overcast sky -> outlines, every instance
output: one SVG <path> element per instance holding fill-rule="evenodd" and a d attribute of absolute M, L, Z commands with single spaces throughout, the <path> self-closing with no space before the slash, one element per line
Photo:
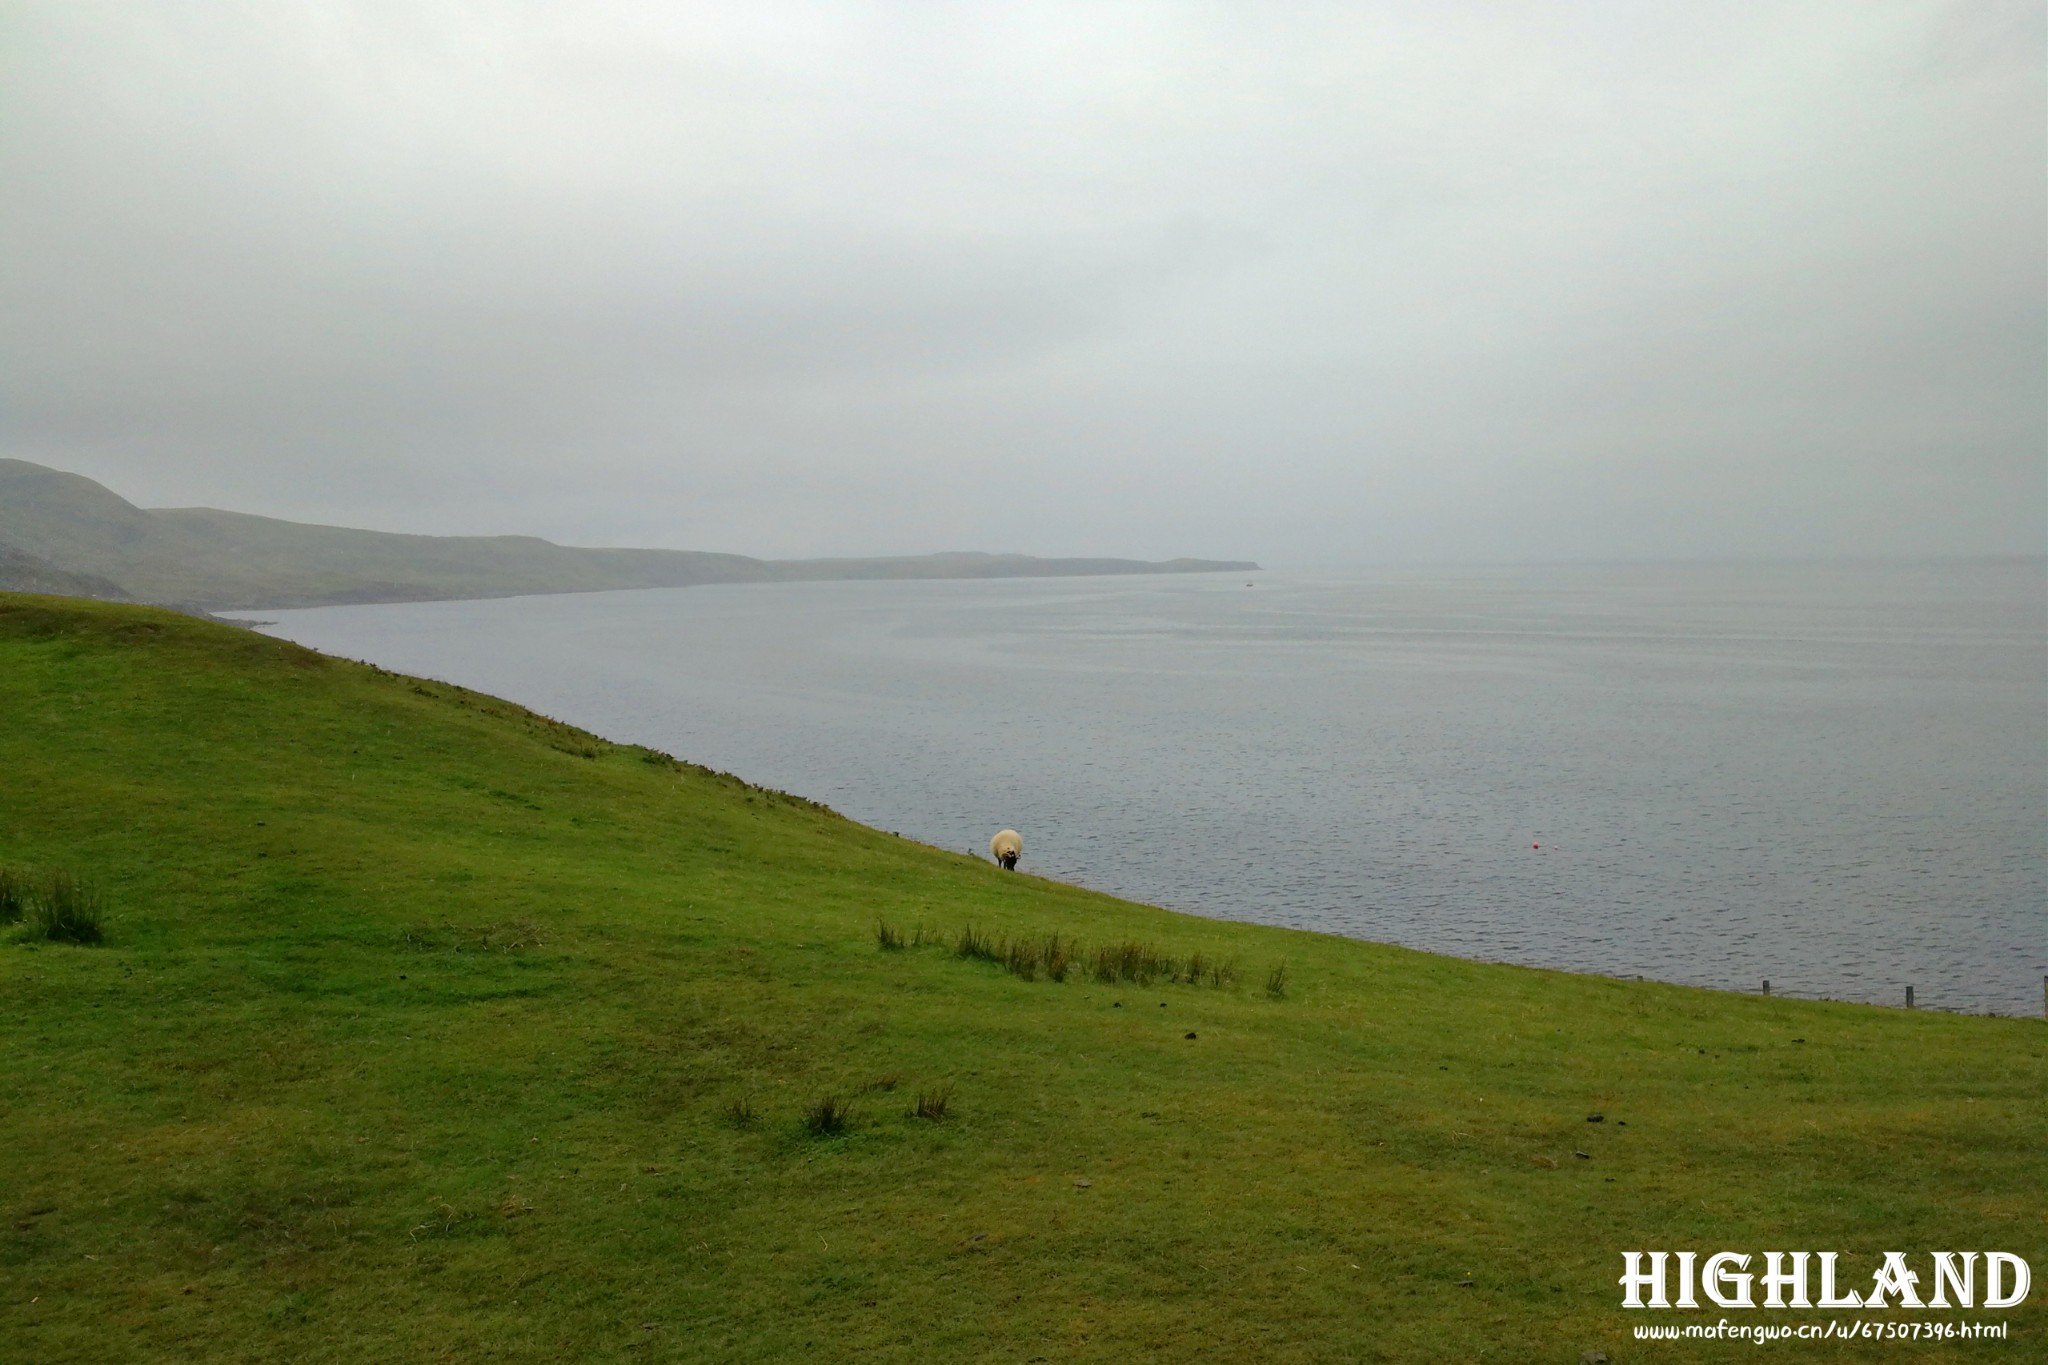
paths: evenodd
<path fill-rule="evenodd" d="M 794 555 L 944 550 L 1243 556 L 1276 563 L 1778 554 L 2040 552 L 2048 524 L 2047 42 L 2039 0 L 1887 3 L 1037 3 L 328 3 L 0 2 L 0 452 L 89 474 L 144 505 L 211 505 L 346 525 Z"/>

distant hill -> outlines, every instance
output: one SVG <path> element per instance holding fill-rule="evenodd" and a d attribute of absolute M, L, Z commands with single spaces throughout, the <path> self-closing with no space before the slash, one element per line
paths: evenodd
<path fill-rule="evenodd" d="M 129 595 L 115 583 L 93 575 L 67 572 L 35 556 L 10 546 L 0 545 L 0 591 L 46 594 L 98 598 L 117 601 L 129 599 Z"/>
<path fill-rule="evenodd" d="M 527 536 L 451 537 L 398 534 L 300 523 L 208 508 L 142 509 L 88 478 L 19 460 L 0 458 L 0 588 L 135 600 L 215 610 L 492 597 L 733 582 L 1028 577 L 1249 570 L 1252 562 L 1185 559 L 1157 562 L 1104 558 L 1055 559 L 959 552 L 907 557 L 772 561 L 738 555 L 672 550 L 578 548 Z"/>

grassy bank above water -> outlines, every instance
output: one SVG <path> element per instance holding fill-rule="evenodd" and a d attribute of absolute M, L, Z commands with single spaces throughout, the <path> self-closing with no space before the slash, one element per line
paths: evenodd
<path fill-rule="evenodd" d="M 817 806 L 574 730 L 488 697 L 324 657 L 265 637 L 150 609 L 0 595 L 0 864 L 83 874 L 103 895 L 105 942 L 87 947 L 0 929 L 0 1344 L 21 1360 L 1578 1360 L 1755 1359 L 1754 1345 L 1631 1342 L 1638 1321 L 1822 1322 L 1841 1313 L 1622 1311 L 1616 1282 L 1624 1249 L 1835 1250 L 1862 1287 L 1885 1250 L 2011 1250 L 2048 1273 L 2048 1025 L 1750 997 L 1464 962 L 1330 937 L 1191 918 L 996 869 L 855 825 Z M 2006 1342 L 1826 1344 L 1836 1359 L 2041 1359 L 2048 1347 L 2040 1289 L 2021 1310 L 1868 1314 L 1877 1320 L 2008 1322 Z M 969 925 L 991 944 L 1071 942 L 1064 979 L 957 948 Z M 1217 971 L 1097 972 L 1093 963 L 1129 947 Z"/>

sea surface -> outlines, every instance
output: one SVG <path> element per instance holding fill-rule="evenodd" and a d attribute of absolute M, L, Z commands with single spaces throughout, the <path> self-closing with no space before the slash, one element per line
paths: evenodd
<path fill-rule="evenodd" d="M 1909 984 L 1923 1007 L 2039 1016 L 2048 964 L 2048 568 L 2039 559 L 1986 562 L 1662 565 L 1182 575 L 1051 580 L 762 584 L 264 613 L 270 632 L 331 652 L 486 690 L 624 742 L 637 742 L 827 803 L 855 819 L 945 848 L 981 854 L 997 828 L 1023 831 L 1026 871 L 1208 916 L 1301 927 L 1477 958 L 1737 989 L 1902 1004 Z"/>

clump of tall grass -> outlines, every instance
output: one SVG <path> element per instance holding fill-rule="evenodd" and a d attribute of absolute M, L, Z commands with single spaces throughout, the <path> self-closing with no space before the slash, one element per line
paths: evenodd
<path fill-rule="evenodd" d="M 743 1130 L 755 1127 L 759 1122 L 759 1115 L 750 1097 L 743 1096 L 730 1099 L 723 1108 L 723 1114 L 727 1123 L 734 1128 Z"/>
<path fill-rule="evenodd" d="M 1225 960 L 1210 958 L 1198 950 L 1176 965 L 1170 965 L 1169 978 L 1182 984 L 1205 985 L 1220 989 L 1227 988 L 1235 983 L 1238 974 L 1234 964 Z"/>
<path fill-rule="evenodd" d="M 804 1112 L 801 1122 L 805 1132 L 814 1137 L 836 1136 L 844 1133 L 850 1125 L 853 1116 L 850 1102 L 837 1095 L 826 1095 L 813 1102 Z"/>
<path fill-rule="evenodd" d="M 1275 966 L 1268 976 L 1265 985 L 1265 992 L 1272 999 L 1283 999 L 1286 993 L 1287 970 L 1284 962 Z"/>
<path fill-rule="evenodd" d="M 1035 980 L 1039 963 L 1037 945 L 1021 940 L 1008 940 L 1002 946 L 1001 964 L 1012 974 L 1026 981 Z"/>
<path fill-rule="evenodd" d="M 998 937 L 976 930 L 970 926 L 962 932 L 955 946 L 956 956 L 992 962 L 1026 981 L 1035 980 L 1041 970 L 1054 982 L 1064 982 L 1079 953 L 1077 944 L 1056 934 L 1048 935 L 1041 939 Z"/>
<path fill-rule="evenodd" d="M 1234 963 L 1199 951 L 1178 959 L 1157 946 L 1132 940 L 1085 949 L 1078 940 L 1058 934 L 1013 937 L 991 933 L 968 924 L 949 942 L 920 923 L 906 943 L 901 934 L 878 924 L 878 941 L 887 950 L 901 947 L 948 946 L 956 958 L 989 962 L 1027 981 L 1035 981 L 1041 973 L 1052 982 L 1063 982 L 1075 971 L 1104 984 L 1129 983 L 1149 986 L 1154 980 L 1231 990 L 1240 975 Z"/>
<path fill-rule="evenodd" d="M 409 926 L 400 932 L 399 941 L 408 950 L 420 952 L 479 953 L 513 954 L 545 946 L 540 926 L 531 921 L 522 920 L 498 924 L 470 925 L 463 926 L 422 924 Z"/>
<path fill-rule="evenodd" d="M 10 924 L 20 922 L 26 915 L 30 898 L 30 880 L 26 872 L 10 866 L 0 866 L 0 924 Z"/>
<path fill-rule="evenodd" d="M 902 951 L 906 945 L 902 934 L 890 926 L 885 922 L 877 919 L 876 936 L 879 949 L 883 951 Z"/>
<path fill-rule="evenodd" d="M 1038 971 L 1047 974 L 1047 980 L 1067 980 L 1067 974 L 1081 951 L 1073 939 L 1064 939 L 1054 932 L 1039 939 L 1009 939 L 1000 943 L 1002 964 L 1016 976 L 1029 980 L 1038 980 Z"/>
<path fill-rule="evenodd" d="M 1237 983 L 1237 963 L 1198 952 L 1177 959 L 1154 944 L 1128 940 L 1084 950 L 1078 940 L 1051 932 L 1037 937 L 1007 937 L 968 925 L 952 941 L 952 956 L 991 963 L 1025 980 L 1037 980 L 1041 971 L 1048 980 L 1067 980 L 1068 972 L 1079 972 L 1107 984 L 1126 982 L 1147 986 L 1156 980 L 1228 990 Z M 924 935 L 923 925 L 910 946 L 941 941 L 934 935 Z"/>
<path fill-rule="evenodd" d="M 1003 962 L 1004 956 L 993 937 L 976 930 L 971 924 L 963 928 L 955 944 L 955 955 L 964 959 Z"/>
<path fill-rule="evenodd" d="M 1047 936 L 1038 946 L 1039 959 L 1049 979 L 1063 983 L 1078 953 L 1078 944 L 1072 939 L 1064 940 L 1055 932 Z"/>
<path fill-rule="evenodd" d="M 45 939 L 88 945 L 103 942 L 104 902 L 97 888 L 63 869 L 50 873 L 35 904 L 35 924 Z"/>
<path fill-rule="evenodd" d="M 1176 962 L 1154 945 L 1132 941 L 1100 946 L 1091 954 L 1090 969 L 1096 981 L 1106 984 L 1121 982 L 1146 985 L 1159 978 L 1175 979 L 1178 975 Z"/>
<path fill-rule="evenodd" d="M 26 920 L 28 933 L 35 938 L 86 945 L 100 944 L 104 938 L 105 903 L 99 888 L 65 869 L 54 870 L 39 878 L 18 867 L 0 868 L 0 923 L 14 923 Z"/>
<path fill-rule="evenodd" d="M 1186 984 L 1195 985 L 1206 985 L 1218 989 L 1227 989 L 1235 985 L 1238 975 L 1235 964 L 1227 960 L 1208 958 L 1197 950 L 1182 965 L 1177 979 Z"/>
<path fill-rule="evenodd" d="M 936 1088 L 919 1092 L 910 1113 L 912 1117 L 936 1123 L 944 1121 L 947 1116 L 950 1101 L 954 1088 L 950 1082 Z"/>

